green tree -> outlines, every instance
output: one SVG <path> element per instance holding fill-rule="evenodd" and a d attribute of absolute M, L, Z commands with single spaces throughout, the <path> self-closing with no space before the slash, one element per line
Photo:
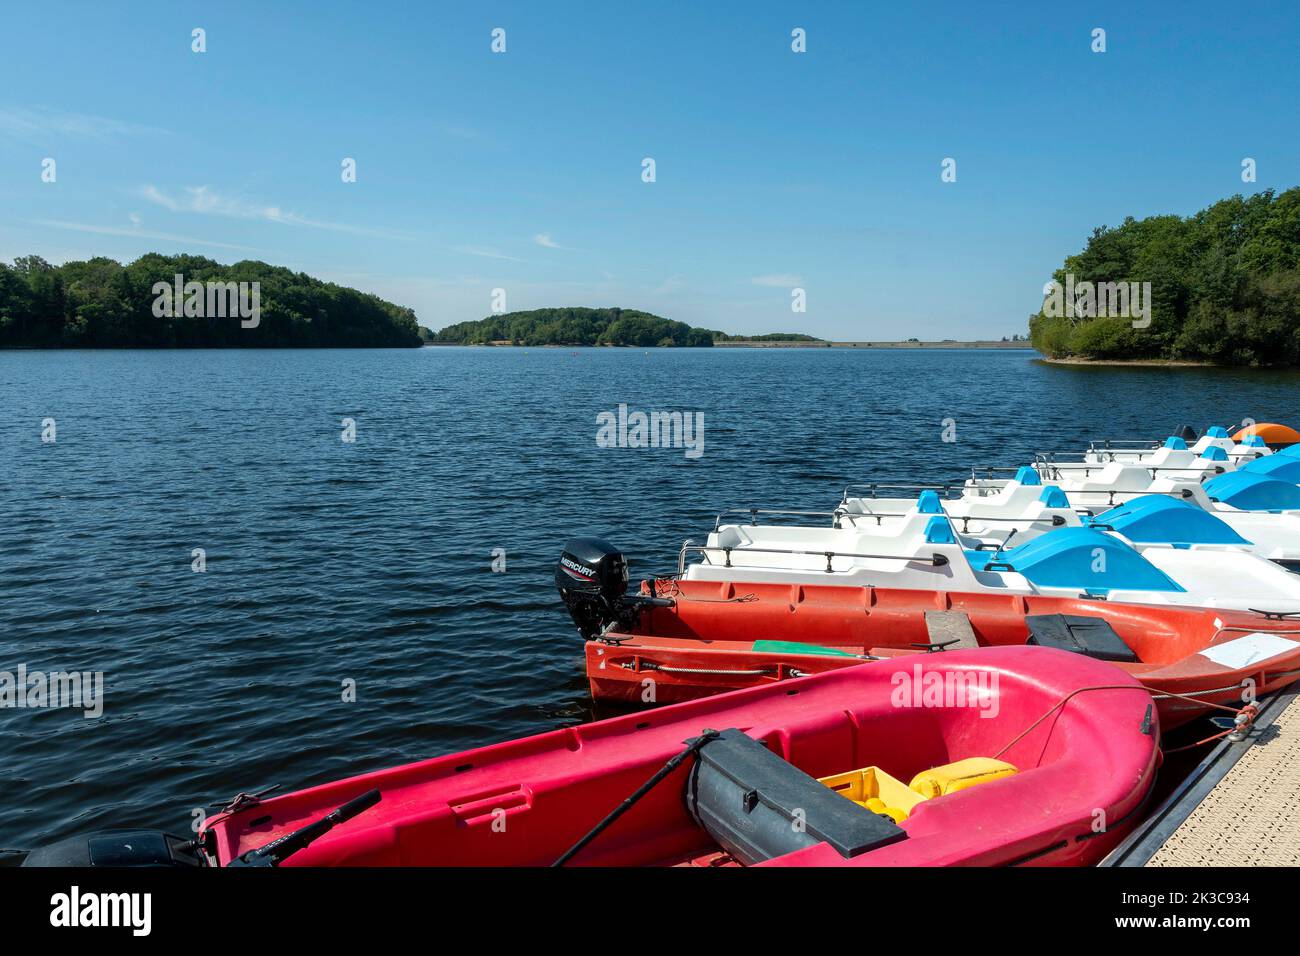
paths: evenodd
<path fill-rule="evenodd" d="M 1068 273 L 1075 281 L 1151 283 L 1150 327 L 1134 328 L 1131 321 L 1103 316 L 1070 319 L 1041 312 L 1030 318 L 1030 341 L 1042 354 L 1058 357 L 1195 359 L 1234 365 L 1296 364 L 1300 357 L 1300 295 L 1300 187 L 1275 195 L 1271 189 L 1248 197 L 1236 196 L 1220 201 L 1190 217 L 1158 216 L 1138 220 L 1128 217 L 1117 227 L 1098 227 L 1080 253 L 1067 258 L 1053 278 L 1064 285 Z"/>

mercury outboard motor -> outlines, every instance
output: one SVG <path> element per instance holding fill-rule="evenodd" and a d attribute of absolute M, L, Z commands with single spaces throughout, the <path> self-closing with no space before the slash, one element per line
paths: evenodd
<path fill-rule="evenodd" d="M 628 594 L 628 566 L 624 555 L 604 540 L 584 537 L 571 539 L 566 544 L 555 570 L 555 583 L 566 606 L 583 639 L 590 640 L 599 637 L 614 624 L 628 631 L 634 627 L 641 611 L 646 607 L 672 607 L 674 602 L 670 599 Z"/>
<path fill-rule="evenodd" d="M 157 830 L 133 829 L 116 829 L 71 838 L 31 851 L 21 865 L 27 867 L 200 867 L 207 865 L 206 859 L 193 841 Z"/>

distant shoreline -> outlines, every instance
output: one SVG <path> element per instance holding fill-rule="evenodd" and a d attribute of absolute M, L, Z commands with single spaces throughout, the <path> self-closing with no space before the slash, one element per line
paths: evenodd
<path fill-rule="evenodd" d="M 971 341 L 819 341 L 815 342 L 795 341 L 751 342 L 715 342 L 713 348 L 836 348 L 881 349 L 991 349 L 1035 351 L 1028 342 L 1016 342 L 996 340 L 975 340 Z"/>
<path fill-rule="evenodd" d="M 736 341 L 715 341 L 710 347 L 716 349 L 739 349 L 746 348 L 765 349 L 782 348 L 817 349 L 834 348 L 915 350 L 920 349 L 942 350 L 947 349 L 987 349 L 1036 351 L 1026 342 L 982 341 L 892 342 L 882 341 L 839 342 L 829 341 L 780 340 L 756 342 Z M 589 346 L 553 344 L 530 346 L 515 345 L 507 341 L 475 344 L 426 342 L 424 347 L 445 348 L 617 348 L 681 348 L 684 346 L 615 346 L 611 345 Z"/>
<path fill-rule="evenodd" d="M 1046 364 L 1068 366 L 1110 366 L 1151 367 L 1217 367 L 1214 363 L 1202 360 L 1147 359 L 1095 359 L 1075 357 L 1063 358 L 1051 358 L 1044 356 L 1039 360 Z"/>

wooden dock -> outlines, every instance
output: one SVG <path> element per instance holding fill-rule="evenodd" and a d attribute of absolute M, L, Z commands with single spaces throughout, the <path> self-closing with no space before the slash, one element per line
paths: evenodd
<path fill-rule="evenodd" d="M 1300 691 L 1293 690 L 1264 699 L 1253 730 L 1243 742 L 1221 741 L 1174 792 L 1100 865 L 1123 867 L 1249 867 L 1300 866 Z"/>

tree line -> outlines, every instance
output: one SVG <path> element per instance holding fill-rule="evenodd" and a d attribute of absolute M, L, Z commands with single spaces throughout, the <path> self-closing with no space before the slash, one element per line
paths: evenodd
<path fill-rule="evenodd" d="M 1272 189 L 1246 197 L 1235 195 L 1186 218 L 1172 215 L 1125 219 L 1120 226 L 1095 228 L 1083 251 L 1067 258 L 1053 276 L 1059 286 L 1103 283 L 1126 284 L 1135 292 L 1149 291 L 1148 313 L 1139 318 L 1111 315 L 1064 315 L 1050 296 L 1030 321 L 1031 342 L 1037 350 L 1051 357 L 1183 359 L 1230 365 L 1300 365 L 1300 187 L 1277 194 Z"/>
<path fill-rule="evenodd" d="M 715 341 L 813 340 L 811 336 L 791 333 L 775 333 L 746 337 L 696 327 L 639 310 L 616 308 L 565 307 L 511 312 L 451 325 L 429 335 L 428 340 L 435 344 L 478 345 L 501 343 L 524 346 L 623 346 L 646 347 L 711 347 Z"/>
<path fill-rule="evenodd" d="M 281 347 L 415 347 L 423 342 L 414 311 L 372 295 L 252 259 L 227 265 L 199 256 L 149 254 L 125 265 L 104 256 L 55 266 L 37 256 L 20 257 L 11 265 L 0 263 L 0 347 L 60 348 Z M 215 315 L 203 307 L 185 309 L 187 297 L 167 294 L 168 304 L 160 305 L 160 289 L 175 287 L 179 275 L 184 283 L 258 284 L 259 317 L 242 323 L 239 315 Z"/>

